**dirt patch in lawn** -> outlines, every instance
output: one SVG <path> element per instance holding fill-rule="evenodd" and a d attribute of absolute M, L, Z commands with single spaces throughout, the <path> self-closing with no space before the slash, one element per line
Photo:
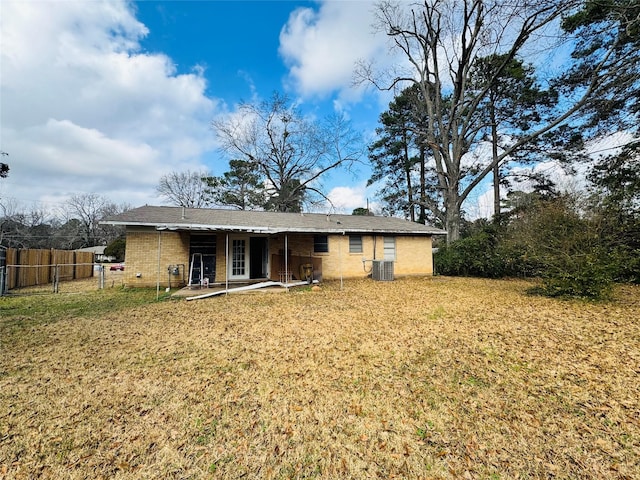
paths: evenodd
<path fill-rule="evenodd" d="M 246 294 L 188 302 L 181 300 L 157 303 L 95 318 L 71 318 L 9 331 L 12 338 L 2 338 L 0 354 L 0 478 L 292 478 L 355 479 L 370 478 L 489 479 L 536 478 L 640 479 L 640 288 L 618 287 L 615 301 L 597 304 L 527 296 L 528 282 L 437 278 L 402 279 L 392 282 L 352 281 L 324 284 L 320 292 L 303 289 L 277 295 Z"/>

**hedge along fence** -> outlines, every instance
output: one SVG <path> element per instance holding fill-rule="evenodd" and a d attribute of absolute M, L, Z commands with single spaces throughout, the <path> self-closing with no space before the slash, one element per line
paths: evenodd
<path fill-rule="evenodd" d="M 9 248 L 6 252 L 6 290 L 10 289 L 49 284 L 60 281 L 88 278 L 93 276 L 94 253 L 90 252 L 80 252 L 68 250 L 44 249 L 17 249 Z"/>

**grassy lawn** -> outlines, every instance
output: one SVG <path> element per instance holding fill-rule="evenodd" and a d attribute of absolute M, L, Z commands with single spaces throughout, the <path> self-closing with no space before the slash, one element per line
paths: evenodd
<path fill-rule="evenodd" d="M 70 295 L 0 298 L 0 478 L 165 478 L 459 479 L 640 479 L 640 287 L 617 287 L 615 301 L 599 304 L 527 296 L 528 282 L 437 277 L 432 279 L 403 279 L 392 282 L 350 281 L 324 284 L 320 292 L 303 289 L 280 294 L 253 293 L 188 302 L 181 300 L 155 301 L 156 291 L 116 289 Z"/>

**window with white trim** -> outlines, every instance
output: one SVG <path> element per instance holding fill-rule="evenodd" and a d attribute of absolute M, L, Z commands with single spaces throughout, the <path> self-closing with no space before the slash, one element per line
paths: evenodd
<path fill-rule="evenodd" d="M 349 235 L 349 253 L 362 253 L 363 251 L 363 247 L 362 236 L 360 235 Z"/>
<path fill-rule="evenodd" d="M 384 236 L 384 260 L 388 260 L 393 261 L 396 259 L 396 241 L 395 237 Z"/>

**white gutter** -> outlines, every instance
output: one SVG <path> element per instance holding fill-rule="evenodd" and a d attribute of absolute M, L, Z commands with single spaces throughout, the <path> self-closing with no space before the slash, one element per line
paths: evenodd
<path fill-rule="evenodd" d="M 168 224 L 163 224 L 140 222 L 100 222 L 101 224 L 142 227 L 151 227 L 157 230 L 163 230 L 176 231 L 180 230 L 187 231 L 221 231 L 251 233 L 277 235 L 275 234 L 294 233 L 315 233 L 338 234 L 342 235 L 351 233 L 356 234 L 383 234 L 406 235 L 433 235 L 446 234 L 446 231 L 437 229 L 435 231 L 413 230 L 383 229 L 366 229 L 324 228 L 282 227 L 280 228 L 231 225 L 181 224 L 182 223 Z"/>

